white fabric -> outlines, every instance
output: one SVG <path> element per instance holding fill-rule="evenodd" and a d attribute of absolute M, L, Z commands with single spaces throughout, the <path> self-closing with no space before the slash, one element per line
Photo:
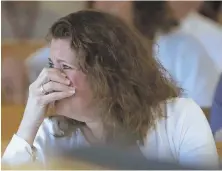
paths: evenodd
<path fill-rule="evenodd" d="M 178 31 L 178 30 L 164 36 L 160 36 L 157 40 L 155 48 L 155 56 L 164 67 L 169 73 L 179 86 L 184 89 L 183 97 L 188 97 L 193 99 L 199 106 L 204 107 L 211 107 L 215 91 L 220 75 L 220 73 L 214 63 L 208 55 L 208 54 L 198 41 L 193 36 L 182 31 Z"/>
<path fill-rule="evenodd" d="M 195 12 L 191 12 L 188 16 L 181 21 L 181 29 L 191 34 L 200 41 L 208 53 L 211 58 L 214 62 L 220 71 L 221 73 L 222 69 L 222 26 L 213 21 Z"/>
<path fill-rule="evenodd" d="M 176 162 L 184 166 L 188 165 L 199 166 L 206 168 L 217 168 L 219 160 L 218 159 L 217 150 L 215 144 L 208 122 L 200 108 L 191 99 L 181 98 L 177 98 L 172 100 L 168 100 L 166 108 L 167 112 L 167 117 L 157 122 L 156 129 L 150 130 L 145 141 L 144 146 L 140 146 L 141 152 L 148 158 L 156 159 L 162 161 Z M 36 162 L 39 161 L 46 165 L 52 156 L 60 156 L 62 151 L 69 149 L 77 148 L 81 146 L 87 146 L 89 145 L 80 130 L 79 130 L 70 137 L 58 138 L 54 137 L 50 132 L 52 126 L 50 120 L 46 119 L 40 128 L 36 137 L 33 148 L 18 136 L 14 135 L 3 156 L 2 162 L 13 165 L 16 164 L 23 164 L 31 160 Z"/>

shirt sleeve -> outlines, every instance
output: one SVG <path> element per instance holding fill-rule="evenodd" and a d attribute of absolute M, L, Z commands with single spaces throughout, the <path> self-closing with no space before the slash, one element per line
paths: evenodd
<path fill-rule="evenodd" d="M 175 63 L 175 79 L 178 83 L 184 90 L 184 97 L 188 97 L 193 99 L 199 106 L 204 107 L 211 107 L 215 90 L 219 79 L 220 74 L 215 65 L 205 50 L 198 41 L 190 36 L 185 37 L 178 44 L 177 48 L 175 52 L 177 56 Z"/>
<path fill-rule="evenodd" d="M 12 139 L 6 149 L 4 154 L 2 158 L 2 164 L 9 165 L 13 165 L 13 166 L 26 164 L 27 163 L 33 162 L 37 159 L 36 154 L 36 149 L 35 147 L 31 147 L 27 142 L 18 136 L 16 135 L 14 135 Z"/>
<path fill-rule="evenodd" d="M 38 131 L 34 141 L 33 146 L 30 146 L 26 141 L 15 134 L 13 136 L 4 153 L 2 159 L 2 164 L 6 166 L 7 167 L 17 167 L 25 165 L 36 164 L 40 167 L 45 166 L 46 162 L 44 149 L 47 148 L 46 145 L 46 141 L 49 140 L 50 136 L 48 136 L 48 129 L 50 125 L 50 121 L 47 119 L 45 119 Z M 53 140 L 51 141 L 54 141 L 53 137 L 51 137 Z"/>
<path fill-rule="evenodd" d="M 193 167 L 197 167 L 203 169 L 218 169 L 219 165 L 219 158 L 217 152 L 217 150 L 214 139 L 207 120 L 204 114 L 198 105 L 191 100 L 186 103 L 188 104 L 183 104 L 184 108 L 182 114 L 178 120 L 176 129 L 175 133 L 176 133 L 175 137 L 180 140 L 177 142 L 177 148 L 179 161 L 183 166 L 189 165 Z"/>

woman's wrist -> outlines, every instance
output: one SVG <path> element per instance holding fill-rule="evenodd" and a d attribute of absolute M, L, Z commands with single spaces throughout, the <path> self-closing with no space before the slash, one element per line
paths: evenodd
<path fill-rule="evenodd" d="M 23 139 L 32 146 L 35 138 L 40 126 L 43 121 L 43 119 L 38 121 L 34 121 L 30 119 L 26 118 L 23 118 L 18 130 L 16 134 L 18 136 Z"/>

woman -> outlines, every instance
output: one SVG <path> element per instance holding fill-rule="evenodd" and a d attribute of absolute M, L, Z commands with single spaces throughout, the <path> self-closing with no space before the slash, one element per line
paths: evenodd
<path fill-rule="evenodd" d="M 144 46 L 143 41 L 139 34 L 132 30 L 119 19 L 111 15 L 93 11 L 80 11 L 61 18 L 53 24 L 49 32 L 50 48 L 50 58 L 49 63 L 52 68 L 43 70 L 35 82 L 29 88 L 29 97 L 22 121 L 17 133 L 13 137 L 4 154 L 3 159 L 4 163 L 14 165 L 32 161 L 41 162 L 46 166 L 51 157 L 64 155 L 65 150 L 98 144 L 116 143 L 131 148 L 138 147 L 144 156 L 148 159 L 153 159 L 158 161 L 171 162 L 186 166 L 205 168 L 217 168 L 218 162 L 218 157 L 213 137 L 206 119 L 202 111 L 191 99 L 179 98 L 180 90 L 164 76 L 167 72 L 152 57 L 152 47 L 147 44 Z M 50 103 L 54 105 L 55 111 L 60 117 L 43 118 Z M 127 136 L 122 138 L 122 134 Z M 196 124 L 197 119 L 199 124 Z"/>

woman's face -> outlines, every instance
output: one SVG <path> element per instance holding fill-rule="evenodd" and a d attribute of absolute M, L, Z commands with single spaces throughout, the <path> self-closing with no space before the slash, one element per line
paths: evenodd
<path fill-rule="evenodd" d="M 78 120 L 79 121 L 85 122 L 92 119 L 90 118 L 93 116 L 88 115 L 92 109 L 92 102 L 93 96 L 87 77 L 82 71 L 78 69 L 76 55 L 77 55 L 74 50 L 70 48 L 70 43 L 68 40 L 58 39 L 54 39 L 51 41 L 50 50 L 50 57 L 49 62 L 52 62 L 55 68 L 59 69 L 66 74 L 67 77 L 71 82 L 70 86 L 75 87 L 76 91 L 75 95 L 72 96 L 55 102 L 55 109 L 57 114 L 61 115 Z"/>

